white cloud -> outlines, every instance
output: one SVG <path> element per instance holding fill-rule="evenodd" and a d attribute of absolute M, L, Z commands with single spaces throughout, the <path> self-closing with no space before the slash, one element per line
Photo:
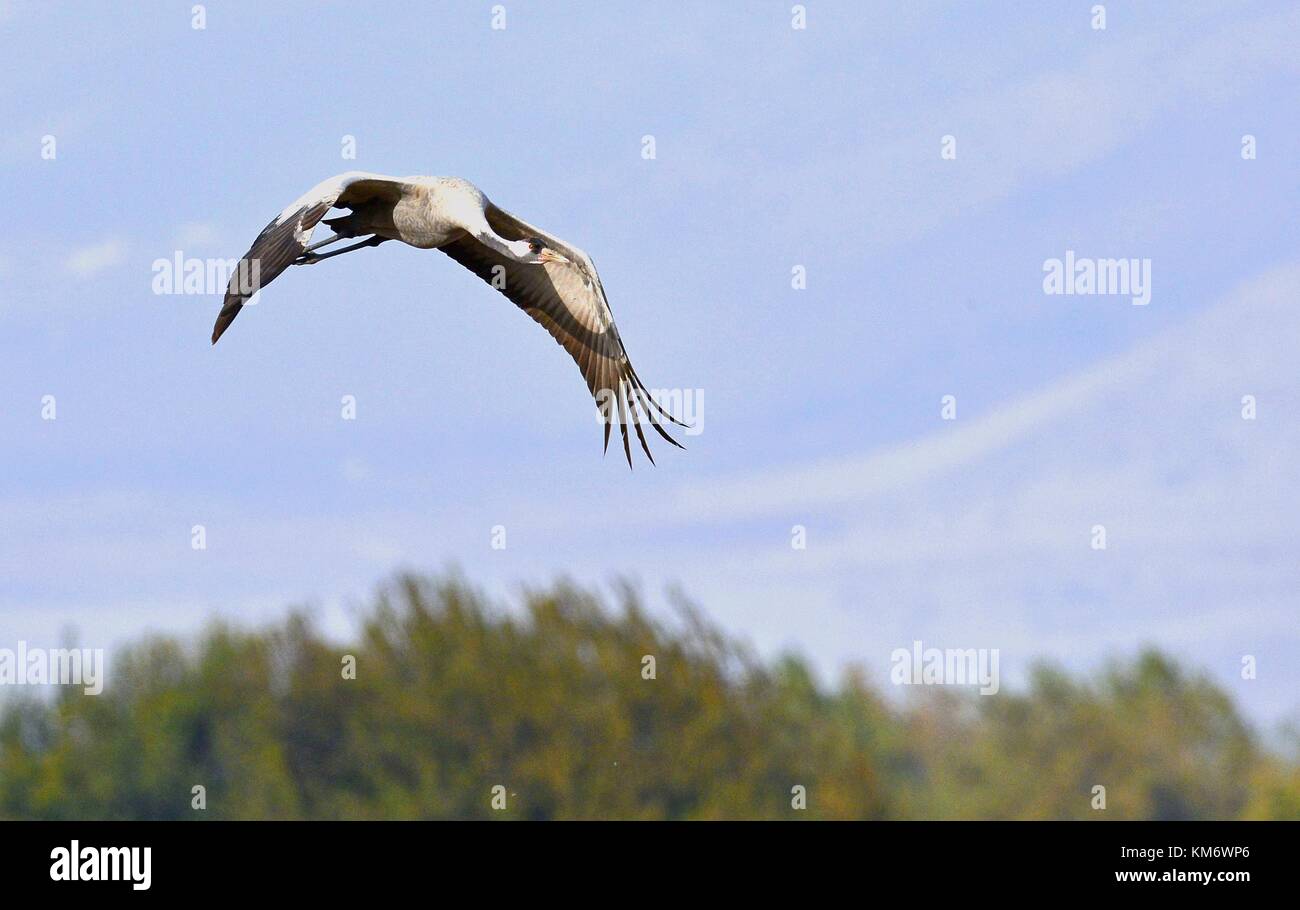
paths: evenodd
<path fill-rule="evenodd" d="M 183 250 L 189 247 L 211 245 L 221 239 L 221 233 L 214 224 L 207 222 L 190 222 L 179 226 L 176 230 L 176 246 Z"/>
<path fill-rule="evenodd" d="M 363 459 L 353 456 L 344 459 L 341 469 L 341 473 L 346 481 L 351 484 L 362 484 L 372 480 L 373 474 L 369 466 Z"/>
<path fill-rule="evenodd" d="M 109 238 L 95 244 L 82 247 L 75 250 L 68 256 L 66 263 L 68 270 L 81 277 L 89 277 L 119 264 L 126 259 L 127 246 L 121 239 Z"/>

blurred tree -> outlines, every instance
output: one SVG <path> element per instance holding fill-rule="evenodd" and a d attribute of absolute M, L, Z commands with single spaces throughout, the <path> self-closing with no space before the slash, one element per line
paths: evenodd
<path fill-rule="evenodd" d="M 1035 671 L 1027 692 L 982 698 L 931 688 L 906 703 L 890 704 L 853 671 L 833 691 L 821 687 L 805 663 L 790 656 L 766 666 L 710 625 L 693 605 L 680 601 L 676 623 L 651 620 L 630 588 L 621 588 L 612 612 L 593 594 L 566 583 L 526 593 L 520 613 L 495 610 L 461 580 L 401 577 L 380 592 L 353 648 L 332 645 L 299 613 L 271 630 L 249 633 L 215 626 L 190 648 L 169 639 L 148 640 L 117 656 L 105 694 L 90 698 L 68 688 L 51 701 L 11 700 L 0 715 L 0 816 L 28 818 L 1174 818 L 1300 818 L 1300 766 L 1262 750 L 1224 692 L 1152 651 L 1083 682 L 1046 666 Z M 1107 787 L 1106 811 L 1090 807 L 1095 785 Z M 206 787 L 206 810 L 190 808 L 195 785 Z M 492 805 L 496 786 L 503 788 L 504 809 Z M 807 809 L 794 808 L 799 787 Z"/>

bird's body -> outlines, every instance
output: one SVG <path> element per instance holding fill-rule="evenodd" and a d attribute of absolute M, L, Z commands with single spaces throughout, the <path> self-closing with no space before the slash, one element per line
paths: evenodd
<path fill-rule="evenodd" d="M 482 231 L 489 228 L 484 213 L 488 199 L 473 184 L 459 178 L 415 176 L 399 179 L 404 192 L 394 201 L 380 199 L 379 204 L 363 205 L 340 222 L 356 236 L 374 234 L 422 249 L 437 248 L 471 230 Z M 374 175 L 356 175 L 350 179 L 372 179 L 395 180 Z"/>
<path fill-rule="evenodd" d="M 489 200 L 473 184 L 460 178 L 424 176 L 397 177 L 354 171 L 333 177 L 321 182 L 283 210 L 274 223 L 281 224 L 300 215 L 325 200 L 333 199 L 338 205 L 353 208 L 353 214 L 339 219 L 327 220 L 326 224 L 341 223 L 356 236 L 374 234 L 422 249 L 436 248 L 455 238 L 473 226 L 485 230 L 488 226 L 483 212 Z M 352 186 L 363 181 L 370 182 L 392 189 L 381 194 L 372 186 L 366 195 L 359 191 L 347 192 Z"/>
<path fill-rule="evenodd" d="M 629 465 L 631 460 L 627 426 L 630 421 L 647 456 L 651 457 L 641 426 L 641 410 L 662 438 L 680 447 L 660 426 L 660 418 L 682 425 L 655 403 L 628 360 L 593 263 L 585 253 L 496 206 L 471 182 L 455 177 L 397 177 L 354 171 L 324 180 L 281 211 L 254 242 L 231 281 L 211 338 L 215 344 L 251 296 L 294 264 L 311 264 L 354 249 L 396 240 L 421 249 L 439 249 L 496 288 L 548 330 L 576 361 L 605 419 L 607 445 L 610 425 L 618 420 Z M 317 255 L 313 250 L 355 236 L 369 238 L 345 248 Z M 332 237 L 309 246 L 314 227 L 322 221 L 336 232 Z M 351 213 L 328 219 L 323 217 L 332 208 L 347 208 Z M 251 287 L 237 280 L 251 273 L 254 277 Z"/>

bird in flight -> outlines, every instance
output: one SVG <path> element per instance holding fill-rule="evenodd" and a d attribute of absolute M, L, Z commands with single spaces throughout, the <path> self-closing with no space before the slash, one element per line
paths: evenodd
<path fill-rule="evenodd" d="M 593 262 L 585 253 L 496 206 L 472 183 L 455 177 L 397 177 L 351 171 L 323 181 L 282 210 L 257 237 L 231 277 L 211 338 L 214 345 L 253 295 L 292 265 L 309 265 L 348 252 L 394 240 L 422 249 L 436 248 L 483 279 L 550 332 L 576 362 L 604 420 L 604 443 L 607 451 L 611 424 L 618 420 L 627 463 L 632 464 L 628 427 L 630 422 L 647 457 L 654 463 L 642 429 L 642 410 L 656 433 L 676 447 L 684 448 L 661 427 L 661 420 L 688 426 L 666 412 L 651 396 L 629 361 Z M 322 221 L 334 232 L 329 238 L 310 244 L 313 229 Z M 318 249 L 360 236 L 360 242 L 322 253 Z M 348 214 L 324 218 L 331 208 L 351 210 Z"/>

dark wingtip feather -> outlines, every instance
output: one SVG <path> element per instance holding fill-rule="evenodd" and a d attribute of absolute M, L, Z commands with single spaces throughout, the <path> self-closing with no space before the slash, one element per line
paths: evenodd
<path fill-rule="evenodd" d="M 685 446 L 679 442 L 658 425 L 655 421 L 651 420 L 650 424 L 654 430 L 658 433 L 660 437 L 670 444 L 680 449 L 685 450 Z"/>
<path fill-rule="evenodd" d="M 626 458 L 630 471 L 633 467 L 630 452 L 630 441 L 627 426 L 627 417 L 624 400 L 620 390 L 616 393 L 620 430 Z"/>
<path fill-rule="evenodd" d="M 674 446 L 680 449 L 685 450 L 684 446 L 671 436 L 661 427 L 648 407 L 646 406 L 647 417 L 651 426 L 658 434 L 663 439 Z M 643 399 L 647 397 L 647 393 L 642 389 L 638 388 L 636 392 L 639 397 Z"/>
<path fill-rule="evenodd" d="M 659 432 L 662 438 L 672 445 L 684 451 L 685 451 L 685 446 L 672 437 L 656 425 L 652 424 Z"/>
<path fill-rule="evenodd" d="M 621 422 L 620 427 L 625 455 L 629 469 L 633 469 L 632 459 L 630 453 L 630 442 L 626 424 Z"/>
<path fill-rule="evenodd" d="M 664 418 L 681 427 L 689 429 L 691 425 L 686 423 L 670 414 L 655 401 L 629 361 L 624 361 L 627 373 L 632 379 L 635 385 L 648 401 L 655 411 Z"/>
<path fill-rule="evenodd" d="M 641 446 L 646 456 L 652 465 L 656 464 L 654 460 L 641 427 L 640 414 L 636 399 L 629 396 L 629 409 L 634 428 Z"/>
<path fill-rule="evenodd" d="M 210 341 L 215 345 L 239 314 L 243 307 L 245 301 L 235 293 L 228 291 L 222 307 L 215 321 Z"/>

